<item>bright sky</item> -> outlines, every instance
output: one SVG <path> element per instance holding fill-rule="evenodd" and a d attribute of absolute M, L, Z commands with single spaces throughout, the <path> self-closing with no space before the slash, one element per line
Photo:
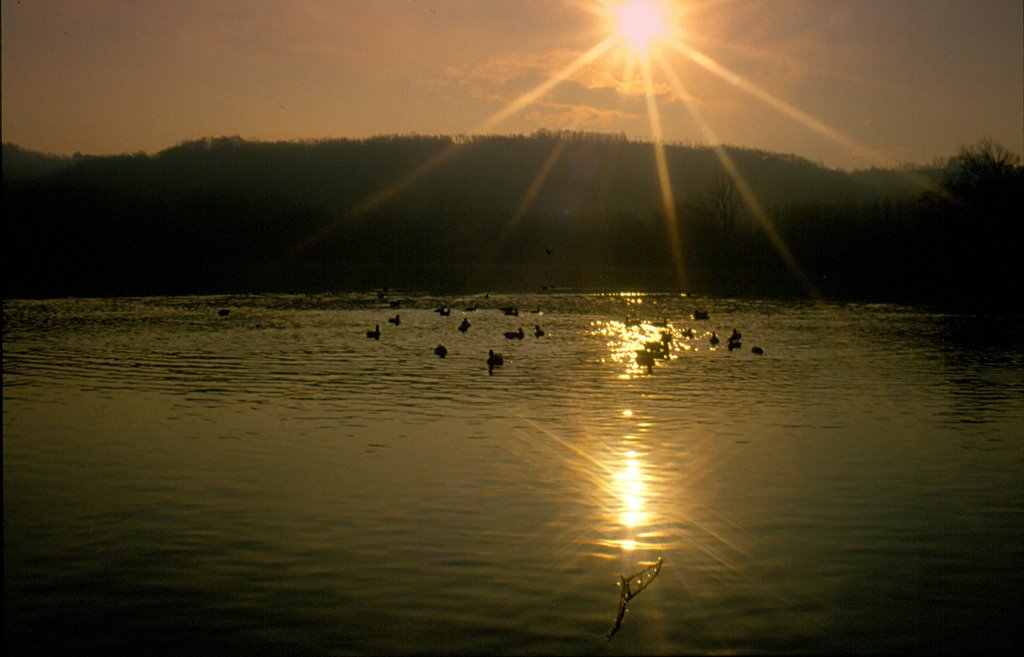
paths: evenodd
<path fill-rule="evenodd" d="M 630 0 L 641 4 L 620 17 L 614 0 L 2 0 L 2 139 L 24 147 L 58 154 L 155 152 L 192 138 L 231 135 L 257 140 L 359 138 L 382 134 L 528 134 L 542 128 L 611 132 L 645 140 L 660 136 L 668 143 L 727 144 L 785 152 L 846 169 L 930 161 L 986 136 L 1019 153 L 1024 151 L 1024 2 L 1011 0 Z"/>

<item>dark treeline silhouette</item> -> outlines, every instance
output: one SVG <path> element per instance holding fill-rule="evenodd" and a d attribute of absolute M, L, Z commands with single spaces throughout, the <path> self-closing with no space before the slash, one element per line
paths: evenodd
<path fill-rule="evenodd" d="M 694 293 L 741 295 L 822 295 L 829 298 L 950 304 L 990 303 L 1003 297 L 1003 287 L 1018 275 L 1022 170 L 1018 157 L 988 140 L 965 148 L 941 167 L 847 172 L 829 169 L 794 156 L 732 147 L 724 149 L 758 202 L 756 211 L 710 147 L 666 146 L 666 156 L 676 203 L 673 221 L 666 221 L 651 144 L 595 133 L 540 132 L 530 136 L 386 136 L 369 139 L 271 143 L 228 138 L 193 140 L 153 155 L 55 157 L 3 145 L 4 298 L 336 290 L 384 286 L 467 291 L 502 289 L 534 290 L 546 286 L 581 288 L 681 288 Z M 681 258 L 686 280 L 679 280 L 675 263 Z"/>

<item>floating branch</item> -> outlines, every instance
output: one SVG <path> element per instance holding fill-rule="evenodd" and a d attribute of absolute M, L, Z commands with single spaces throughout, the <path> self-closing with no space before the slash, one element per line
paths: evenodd
<path fill-rule="evenodd" d="M 664 559 L 660 556 L 656 563 L 628 577 L 620 576 L 620 596 L 616 616 L 613 624 L 606 636 L 606 640 L 611 640 L 619 628 L 623 619 L 628 601 L 645 589 L 659 573 Z M 635 590 L 631 587 L 635 585 Z"/>

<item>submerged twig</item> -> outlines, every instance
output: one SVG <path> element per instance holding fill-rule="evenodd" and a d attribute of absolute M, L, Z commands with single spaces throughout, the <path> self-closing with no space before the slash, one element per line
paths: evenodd
<path fill-rule="evenodd" d="M 627 602 L 645 589 L 659 573 L 664 559 L 659 556 L 657 562 L 628 577 L 620 576 L 620 596 L 616 616 L 613 624 L 606 636 L 606 640 L 610 640 L 618 630 L 625 614 Z M 636 590 L 630 587 L 635 584 Z"/>

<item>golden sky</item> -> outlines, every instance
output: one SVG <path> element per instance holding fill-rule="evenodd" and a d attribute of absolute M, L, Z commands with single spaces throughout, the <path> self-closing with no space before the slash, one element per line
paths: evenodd
<path fill-rule="evenodd" d="M 528 134 L 542 128 L 612 132 L 643 140 L 659 137 L 670 143 L 721 143 L 791 153 L 831 166 L 849 169 L 931 161 L 986 136 L 1019 153 L 1024 149 L 1024 4 L 1019 0 L 645 0 L 659 14 L 663 29 L 650 44 L 631 45 L 618 28 L 615 0 L 2 0 L 2 139 L 27 148 L 61 154 L 155 152 L 189 139 L 230 134 L 256 140 L 359 138 L 382 134 Z"/>

